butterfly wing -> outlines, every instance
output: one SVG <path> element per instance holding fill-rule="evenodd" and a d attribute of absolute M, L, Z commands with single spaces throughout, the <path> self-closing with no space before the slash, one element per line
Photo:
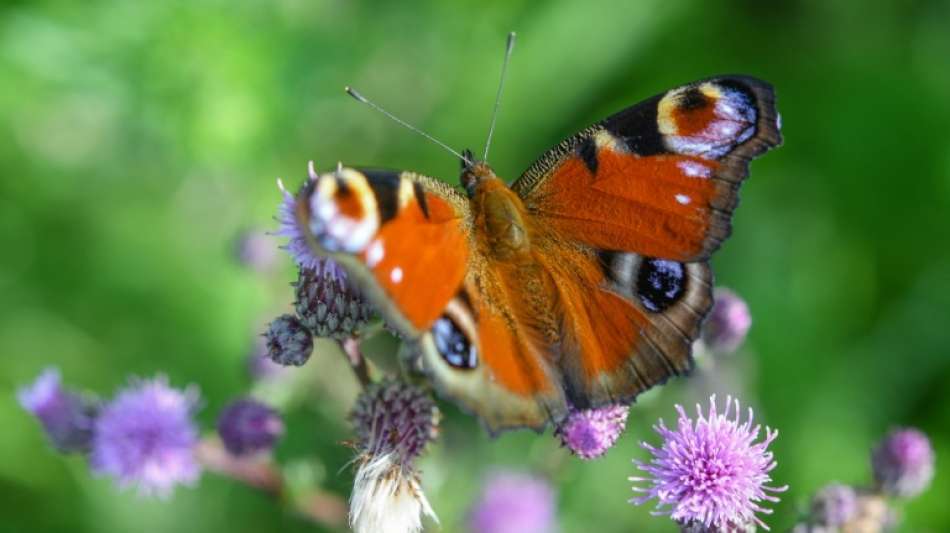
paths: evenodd
<path fill-rule="evenodd" d="M 528 330 L 518 326 L 508 298 L 496 288 L 502 285 L 501 274 L 473 247 L 472 220 L 468 200 L 438 180 L 410 172 L 343 168 L 311 179 L 298 195 L 296 216 L 316 253 L 338 260 L 389 322 L 407 339 L 419 365 L 439 391 L 479 415 L 491 431 L 520 426 L 542 427 L 553 415 L 564 411 L 564 396 L 555 369 Z"/>
<path fill-rule="evenodd" d="M 749 77 L 727 76 L 692 83 L 656 96 L 603 120 L 559 144 L 539 159 L 512 185 L 530 214 L 539 258 L 555 281 L 562 322 L 560 369 L 571 404 L 593 406 L 613 401 L 627 401 L 652 386 L 691 368 L 690 348 L 711 305 L 712 272 L 705 262 L 730 232 L 730 221 L 740 183 L 748 174 L 749 160 L 782 142 L 771 86 Z"/>

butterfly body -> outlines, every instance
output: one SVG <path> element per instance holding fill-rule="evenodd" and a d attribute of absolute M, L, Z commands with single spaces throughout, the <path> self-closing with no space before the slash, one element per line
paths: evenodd
<path fill-rule="evenodd" d="M 781 142 L 771 86 L 748 77 L 726 76 L 696 82 L 658 95 L 583 130 L 546 153 L 509 187 L 486 163 L 466 158 L 461 177 L 464 193 L 437 180 L 409 172 L 345 168 L 312 177 L 298 196 L 298 220 L 308 228 L 313 250 L 336 258 L 357 280 L 388 321 L 414 345 L 413 365 L 426 373 L 439 391 L 480 416 L 491 431 L 525 426 L 537 429 L 564 416 L 569 408 L 628 402 L 644 390 L 690 369 L 690 347 L 712 302 L 709 256 L 728 235 L 739 183 L 745 178 L 750 158 Z"/>

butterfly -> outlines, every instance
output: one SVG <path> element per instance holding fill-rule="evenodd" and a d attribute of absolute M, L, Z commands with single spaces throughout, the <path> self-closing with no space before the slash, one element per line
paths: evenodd
<path fill-rule="evenodd" d="M 344 167 L 322 174 L 313 173 L 297 195 L 295 215 L 314 251 L 337 261 L 354 278 L 365 295 L 412 347 L 409 365 L 425 374 L 439 393 L 478 415 L 490 432 L 523 427 L 540 430 L 563 419 L 570 410 L 631 402 L 638 394 L 692 368 L 691 346 L 712 303 L 713 274 L 707 261 L 731 232 L 731 219 L 750 160 L 782 142 L 772 86 L 752 77 L 729 75 L 697 81 L 664 92 L 606 118 L 552 147 L 509 185 L 468 151 L 462 154 L 461 189 L 415 172 Z"/>

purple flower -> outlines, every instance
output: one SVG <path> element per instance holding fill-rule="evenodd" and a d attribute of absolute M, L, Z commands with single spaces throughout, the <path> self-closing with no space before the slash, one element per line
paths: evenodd
<path fill-rule="evenodd" d="M 61 452 L 84 452 L 88 450 L 93 433 L 95 406 L 78 395 L 62 388 L 60 373 L 58 369 L 49 367 L 30 385 L 19 389 L 17 396 L 21 406 L 39 419 L 52 445 Z"/>
<path fill-rule="evenodd" d="M 935 455 L 927 436 L 919 430 L 911 428 L 901 428 L 890 432 L 872 452 L 872 467 L 875 480 L 882 491 L 888 494 L 901 497 L 912 497 L 921 493 L 929 486 L 934 474 Z"/>
<path fill-rule="evenodd" d="M 278 236 L 287 237 L 288 241 L 284 247 L 299 267 L 320 270 L 327 264 L 329 269 L 338 276 L 341 283 L 346 280 L 346 274 L 335 262 L 327 258 L 315 254 L 308 243 L 306 236 L 307 228 L 300 225 L 297 216 L 297 199 L 284 186 L 282 181 L 278 180 L 278 186 L 282 194 L 282 201 L 278 209 L 277 220 L 280 228 L 274 234 Z M 308 168 L 310 180 L 314 180 L 317 176 L 313 168 L 313 164 L 311 161 Z"/>
<path fill-rule="evenodd" d="M 744 342 L 751 324 L 751 317 L 747 303 L 732 291 L 724 288 L 717 288 L 714 295 L 714 304 L 707 320 L 703 327 L 702 337 L 707 346 L 713 351 L 725 353 L 734 352 Z"/>
<path fill-rule="evenodd" d="M 593 409 L 576 410 L 572 409 L 565 421 L 556 429 L 555 433 L 561 440 L 563 445 L 570 449 L 574 454 L 583 459 L 591 459 L 599 457 L 606 453 L 616 442 L 624 430 L 629 410 L 627 405 L 610 405 L 604 407 Z"/>
<path fill-rule="evenodd" d="M 192 485 L 200 476 L 200 467 L 192 453 L 198 438 L 198 431 L 192 419 L 192 415 L 198 403 L 198 392 L 191 387 L 183 391 L 169 387 L 166 377 L 160 376 L 151 380 L 133 380 L 128 388 L 119 392 L 114 399 L 103 408 L 97 420 L 90 458 L 91 467 L 95 472 L 113 477 L 120 487 L 135 485 L 142 494 L 163 497 L 170 495 L 175 486 L 181 484 Z"/>
<path fill-rule="evenodd" d="M 358 398 L 350 416 L 357 435 L 357 448 L 371 455 L 379 455 L 394 452 L 398 455 L 400 463 L 410 463 L 422 453 L 427 446 L 438 435 L 440 414 L 430 395 L 418 387 L 391 379 L 369 385 Z"/>
<path fill-rule="evenodd" d="M 268 406 L 250 398 L 242 398 L 233 402 L 225 408 L 219 416 L 217 428 L 225 448 L 232 454 L 238 456 L 269 450 L 284 432 L 284 425 L 278 413 Z"/>
<path fill-rule="evenodd" d="M 496 472 L 487 478 L 480 497 L 474 506 L 469 516 L 469 528 L 474 533 L 543 533 L 552 532 L 557 529 L 555 513 L 555 494 L 549 484 L 543 480 L 527 474 L 511 472 Z"/>
<path fill-rule="evenodd" d="M 833 527 L 843 526 L 857 515 L 859 504 L 857 492 L 851 487 L 843 484 L 833 483 L 822 488 L 815 496 L 812 501 L 811 520 L 814 524 Z"/>
<path fill-rule="evenodd" d="M 778 487 L 767 486 L 771 479 L 768 473 L 777 465 L 767 447 L 779 433 L 766 427 L 764 440 L 755 443 L 761 432 L 760 425 L 752 426 L 753 414 L 751 408 L 744 423 L 741 419 L 739 401 L 728 397 L 724 412 L 718 413 L 713 395 L 708 412 L 705 416 L 698 404 L 696 422 L 688 417 L 681 405 L 675 405 L 679 416 L 677 430 L 669 430 L 662 419 L 653 428 L 663 439 L 662 447 L 656 448 L 644 442 L 640 445 L 653 455 L 649 463 L 634 461 L 650 477 L 630 477 L 630 481 L 647 483 L 645 487 L 635 486 L 633 490 L 646 495 L 629 500 L 637 506 L 655 498 L 658 502 L 655 514 L 670 515 L 673 520 L 682 524 L 697 522 L 708 528 L 725 530 L 743 527 L 751 522 L 768 529 L 755 513 L 771 514 L 771 510 L 761 507 L 759 501 L 777 502 L 778 498 L 768 493 L 786 491 L 788 486 Z"/>

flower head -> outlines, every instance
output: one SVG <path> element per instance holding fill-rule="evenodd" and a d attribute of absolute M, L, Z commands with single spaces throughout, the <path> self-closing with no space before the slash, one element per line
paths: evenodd
<path fill-rule="evenodd" d="M 284 425 L 282 419 L 275 410 L 252 398 L 241 398 L 228 405 L 220 414 L 217 425 L 218 433 L 226 449 L 232 454 L 238 456 L 269 450 L 284 432 Z"/>
<path fill-rule="evenodd" d="M 724 288 L 717 288 L 714 295 L 714 304 L 707 320 L 703 327 L 702 337 L 707 346 L 713 351 L 726 353 L 733 352 L 744 342 L 751 324 L 751 316 L 747 303 L 732 291 Z"/>
<path fill-rule="evenodd" d="M 65 390 L 62 386 L 59 370 L 51 367 L 46 369 L 31 385 L 20 388 L 17 394 L 18 400 L 21 406 L 39 419 L 52 445 L 61 452 L 87 452 L 92 439 L 96 406 L 75 393 Z"/>
<path fill-rule="evenodd" d="M 313 267 L 300 267 L 298 279 L 294 285 L 296 298 L 295 309 L 300 320 L 316 337 L 328 337 L 340 340 L 351 337 L 368 321 L 372 314 L 372 308 L 364 299 L 361 294 L 349 281 L 340 267 L 331 261 L 325 261 L 320 265 Z"/>
<path fill-rule="evenodd" d="M 879 487 L 887 494 L 902 497 L 913 497 L 924 491 L 929 485 L 934 475 L 935 455 L 927 436 L 919 430 L 911 428 L 901 428 L 889 433 L 872 452 L 872 466 L 874 477 Z"/>
<path fill-rule="evenodd" d="M 350 415 L 357 437 L 357 448 L 366 453 L 377 455 L 396 453 L 400 462 L 409 464 L 422 453 L 428 444 L 438 436 L 439 411 L 430 395 L 420 388 L 395 380 L 385 380 L 371 385 L 359 396 Z"/>
<path fill-rule="evenodd" d="M 150 380 L 133 380 L 129 387 L 119 392 L 111 402 L 105 405 L 96 421 L 90 460 L 91 467 L 96 472 L 113 477 L 121 487 L 136 485 L 140 493 L 167 497 L 178 484 L 192 485 L 200 476 L 200 467 L 192 453 L 198 438 L 198 431 L 192 419 L 198 400 L 197 390 L 190 388 L 182 391 L 170 387 L 164 375 Z"/>
<path fill-rule="evenodd" d="M 772 513 L 759 505 L 761 501 L 776 502 L 778 498 L 768 493 L 785 491 L 788 486 L 774 487 L 765 485 L 771 481 L 769 473 L 777 465 L 767 447 L 777 436 L 777 432 L 766 427 L 764 440 L 756 442 L 761 432 L 760 425 L 753 426 L 753 413 L 749 408 L 747 420 L 742 422 L 739 401 L 727 397 L 725 411 L 719 413 L 712 395 L 708 412 L 704 414 L 698 404 L 696 422 L 688 417 L 681 405 L 676 406 L 679 417 L 676 431 L 668 429 L 662 420 L 653 428 L 663 439 L 662 447 L 656 448 L 644 442 L 640 444 L 653 456 L 649 463 L 634 461 L 650 477 L 631 477 L 630 481 L 646 483 L 645 487 L 635 486 L 634 491 L 646 494 L 630 501 L 638 505 L 657 498 L 657 514 L 669 514 L 673 520 L 683 524 L 695 522 L 716 530 L 736 529 L 751 522 L 768 529 L 755 513 Z"/>
<path fill-rule="evenodd" d="M 833 527 L 840 527 L 847 523 L 855 517 L 858 511 L 859 503 L 857 492 L 851 487 L 843 484 L 834 483 L 824 487 L 814 496 L 811 506 L 811 521 L 819 525 Z"/>
<path fill-rule="evenodd" d="M 556 530 L 555 501 L 555 493 L 549 484 L 541 479 L 527 474 L 511 472 L 496 472 L 487 478 L 480 497 L 476 502 L 469 515 L 469 528 L 474 533 L 548 533 Z"/>
<path fill-rule="evenodd" d="M 314 254 L 305 236 L 308 230 L 300 225 L 297 216 L 297 198 L 285 188 L 282 182 L 278 179 L 278 185 L 282 194 L 282 200 L 278 208 L 277 220 L 280 226 L 274 235 L 289 238 L 284 248 L 292 257 L 297 265 L 303 268 L 318 268 L 328 261 L 327 258 Z M 316 178 L 311 166 L 311 180 Z"/>
<path fill-rule="evenodd" d="M 555 434 L 560 438 L 563 445 L 571 450 L 574 454 L 583 459 L 591 459 L 599 457 L 606 453 L 616 442 L 624 430 L 629 410 L 629 406 L 617 404 L 594 409 L 572 410 L 564 422 L 556 429 Z"/>
<path fill-rule="evenodd" d="M 438 433 L 439 413 L 431 397 L 418 387 L 392 380 L 369 385 L 359 397 L 350 416 L 357 436 L 356 447 L 359 452 L 357 471 L 350 503 L 350 525 L 356 533 L 381 532 L 403 533 L 420 531 L 422 514 L 437 519 L 421 488 L 413 463 Z"/>
<path fill-rule="evenodd" d="M 270 323 L 267 330 L 264 334 L 268 355 L 273 362 L 285 366 L 301 366 L 309 360 L 313 349 L 312 333 L 293 315 L 286 314 L 277 318 Z"/>

